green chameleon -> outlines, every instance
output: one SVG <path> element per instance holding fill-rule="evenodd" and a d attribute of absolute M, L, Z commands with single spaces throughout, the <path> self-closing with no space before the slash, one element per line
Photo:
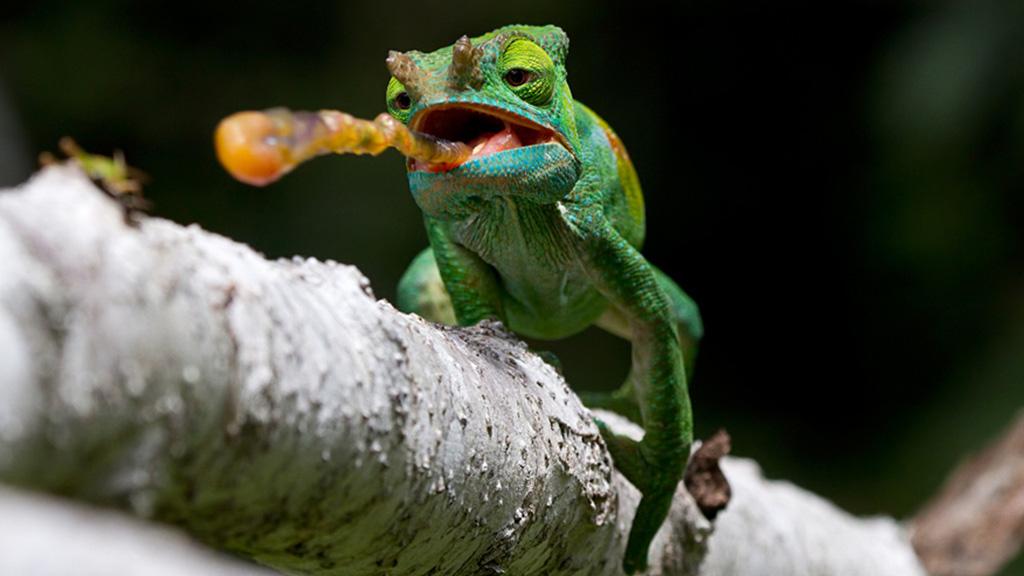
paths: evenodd
<path fill-rule="evenodd" d="M 645 231 L 644 204 L 636 172 L 621 141 L 598 115 L 572 98 L 566 76 L 567 35 L 558 27 L 508 26 L 470 40 L 464 36 L 452 46 L 429 52 L 390 53 L 387 63 L 392 76 L 386 91 L 388 113 L 411 129 L 442 139 L 467 143 L 474 151 L 468 160 L 454 166 L 436 166 L 408 159 L 408 178 L 412 194 L 422 210 L 430 245 L 414 259 L 398 286 L 398 308 L 438 322 L 471 325 L 485 319 L 498 319 L 516 333 L 539 339 L 563 339 L 593 324 L 632 341 L 632 368 L 624 386 L 611 394 L 587 394 L 585 402 L 639 418 L 646 432 L 641 443 L 615 434 L 597 421 L 617 467 L 643 494 L 631 528 L 622 568 L 629 574 L 646 567 L 649 544 L 665 519 L 677 485 L 685 471 L 692 439 L 692 419 L 686 381 L 703 328 L 696 305 L 678 286 L 639 253 Z"/>

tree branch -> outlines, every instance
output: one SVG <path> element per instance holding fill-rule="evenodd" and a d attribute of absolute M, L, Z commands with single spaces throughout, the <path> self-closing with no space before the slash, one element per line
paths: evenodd
<path fill-rule="evenodd" d="M 179 526 L 200 541 L 288 572 L 316 574 L 616 574 L 638 493 L 615 472 L 589 412 L 553 370 L 495 324 L 458 329 L 431 324 L 374 298 L 365 279 L 351 266 L 297 259 L 271 262 L 241 245 L 207 232 L 151 218 L 127 226 L 119 208 L 70 167 L 46 169 L 20 190 L 0 194 L 0 482 L 66 496 Z M 861 574 L 873 576 L 923 574 L 900 526 L 888 519 L 860 520 L 787 483 L 765 481 L 753 462 L 726 458 L 722 467 L 732 486 L 733 500 L 711 528 L 683 487 L 652 549 L 652 575 Z M 601 416 L 622 433 L 640 434 L 635 426 L 609 413 Z"/>
<path fill-rule="evenodd" d="M 986 576 L 994 573 L 1018 553 L 1024 540 L 1024 412 L 1003 434 L 982 451 L 961 464 L 947 480 L 943 488 L 912 521 L 913 544 L 929 573 L 938 576 Z"/>

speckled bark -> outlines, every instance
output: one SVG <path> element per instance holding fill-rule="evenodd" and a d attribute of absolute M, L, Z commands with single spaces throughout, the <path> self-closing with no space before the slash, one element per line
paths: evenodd
<path fill-rule="evenodd" d="M 294 574 L 618 574 L 624 538 L 638 496 L 615 472 L 588 412 L 555 372 L 494 324 L 467 329 L 443 328 L 401 313 L 373 297 L 365 279 L 353 267 L 310 260 L 269 261 L 245 247 L 204 231 L 151 218 L 127 227 L 117 207 L 71 169 L 51 167 L 18 191 L 0 194 L 0 481 L 63 495 L 178 525 L 201 541 Z M 891 520 L 860 521 L 789 485 L 765 482 L 752 463 L 730 460 L 723 466 L 734 487 L 734 502 L 719 517 L 703 569 L 698 569 L 711 529 L 681 489 L 671 517 L 652 548 L 652 574 L 920 574 L 903 532 Z M 615 427 L 636 430 L 611 415 Z"/>

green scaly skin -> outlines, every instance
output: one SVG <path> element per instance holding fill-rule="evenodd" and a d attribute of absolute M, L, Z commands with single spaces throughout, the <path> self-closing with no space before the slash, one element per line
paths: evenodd
<path fill-rule="evenodd" d="M 523 146 L 479 156 L 443 171 L 408 162 L 411 193 L 423 212 L 430 246 L 414 260 L 399 286 L 398 308 L 441 322 L 468 325 L 494 317 L 519 334 L 542 339 L 567 338 L 594 323 L 632 342 L 632 368 L 625 384 L 614 393 L 585 396 L 588 405 L 612 409 L 642 422 L 646 432 L 641 443 L 616 435 L 598 421 L 616 466 L 643 494 L 631 528 L 622 567 L 628 574 L 646 568 L 649 544 L 665 518 L 689 456 L 693 428 L 684 361 L 691 364 L 702 329 L 697 308 L 685 293 L 638 252 L 644 236 L 644 206 L 637 175 L 621 142 L 602 119 L 572 98 L 566 79 L 567 36 L 557 27 L 510 26 L 430 53 L 392 53 L 388 65 L 393 75 L 387 90 L 388 112 L 414 129 L 448 139 L 470 142 L 475 135 L 500 131 L 504 122 L 531 127 Z"/>

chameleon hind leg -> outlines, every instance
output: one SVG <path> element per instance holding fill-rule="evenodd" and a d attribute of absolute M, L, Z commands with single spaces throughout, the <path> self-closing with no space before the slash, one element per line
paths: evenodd
<path fill-rule="evenodd" d="M 653 272 L 657 283 L 667 300 L 669 313 L 676 324 L 678 341 L 683 353 L 687 377 L 692 378 L 700 340 L 703 334 L 703 325 L 697 305 L 672 279 L 654 266 L 649 264 Z M 588 407 L 604 409 L 614 412 L 640 423 L 641 419 L 631 372 L 620 388 L 610 392 L 581 392 L 580 396 Z M 628 317 L 617 307 L 610 305 L 598 320 L 597 325 L 607 331 L 628 340 L 631 336 Z"/>
<path fill-rule="evenodd" d="M 457 325 L 456 317 L 451 299 L 440 274 L 432 248 L 428 247 L 419 253 L 412 261 L 399 282 L 397 292 L 397 308 L 405 313 L 414 313 L 430 321 L 451 325 Z"/>

